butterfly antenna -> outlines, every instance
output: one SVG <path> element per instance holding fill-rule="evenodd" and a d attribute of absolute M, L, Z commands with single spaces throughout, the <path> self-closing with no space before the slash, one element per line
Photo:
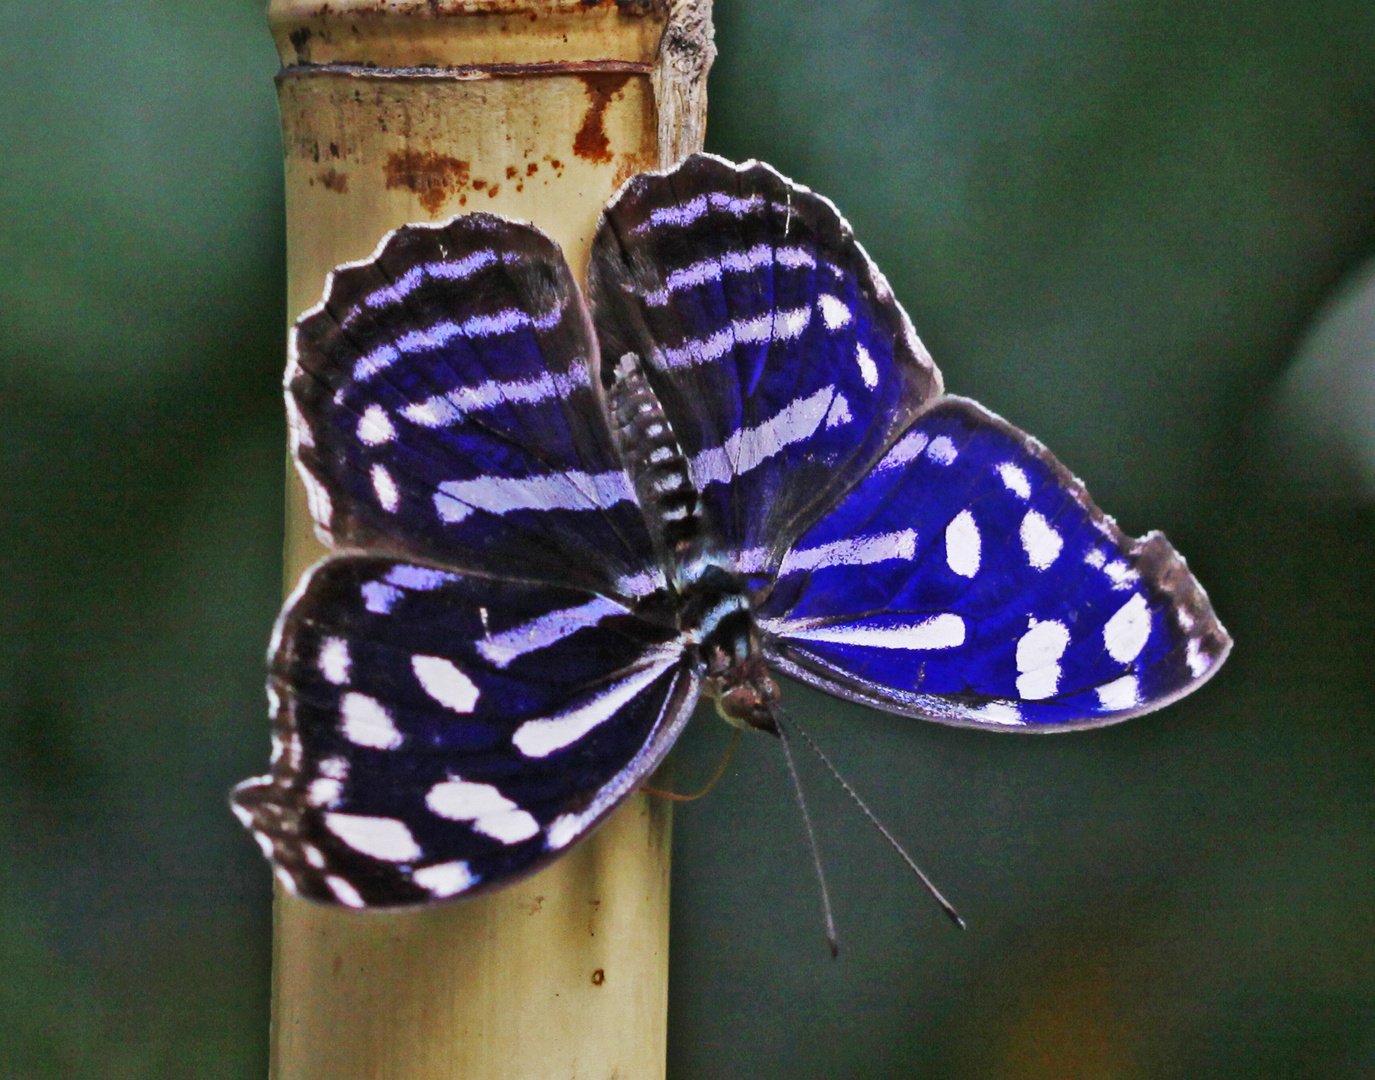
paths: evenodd
<path fill-rule="evenodd" d="M 775 723 L 784 752 L 784 756 L 805 827 L 809 851 L 812 857 L 819 886 L 828 945 L 833 959 L 838 956 L 839 947 L 828 889 L 813 826 L 791 750 L 790 739 L 785 728 L 775 715 Z"/>
<path fill-rule="evenodd" d="M 788 722 L 793 725 L 811 750 L 855 803 L 861 811 L 889 844 L 896 851 L 953 923 L 960 929 L 966 929 L 966 923 L 955 908 L 943 895 L 898 841 L 836 768 L 817 744 L 791 714 L 786 714 Z M 774 709 L 781 714 L 781 707 L 775 704 Z M 788 743 L 784 740 L 785 750 Z"/>

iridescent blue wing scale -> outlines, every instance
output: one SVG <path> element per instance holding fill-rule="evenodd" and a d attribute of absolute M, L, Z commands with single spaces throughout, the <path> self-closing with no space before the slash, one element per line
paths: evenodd
<path fill-rule="evenodd" d="M 632 179 L 607 209 L 594 246 L 588 281 L 606 378 L 625 352 L 640 357 L 683 450 L 702 503 L 704 522 L 719 561 L 750 572 L 767 572 L 797 532 L 868 470 L 892 438 L 941 387 L 939 375 L 885 281 L 830 202 L 753 161 L 739 166 L 708 155 L 696 155 L 668 174 L 648 174 Z"/>
<path fill-rule="evenodd" d="M 1041 444 L 970 400 L 947 396 L 933 404 L 897 441 L 865 479 L 801 538 L 783 560 L 776 584 L 757 612 L 770 659 L 779 668 L 834 693 L 896 712 L 957 724 L 1025 730 L 1054 730 L 1110 723 L 1159 707 L 1195 688 L 1218 668 L 1231 645 L 1203 590 L 1162 534 L 1131 540 L 1093 504 L 1086 490 Z"/>
<path fill-rule="evenodd" d="M 662 580 L 636 500 L 610 439 L 591 381 L 597 354 L 585 305 L 556 244 L 531 226 L 477 213 L 437 226 L 409 225 L 389 235 L 370 259 L 337 269 L 330 277 L 323 302 L 300 318 L 293 333 L 285 388 L 292 446 L 314 518 L 327 543 L 434 559 L 473 571 L 578 585 L 627 596 L 650 591 Z"/>
<path fill-rule="evenodd" d="M 694 706 L 698 688 L 674 629 L 642 621 L 618 601 L 579 589 L 480 577 L 379 556 L 341 555 L 324 560 L 304 579 L 278 625 L 270 665 L 269 696 L 274 707 L 273 772 L 237 787 L 233 804 L 293 893 L 354 907 L 391 907 L 446 898 L 505 883 L 542 865 L 588 831 L 661 761 Z"/>

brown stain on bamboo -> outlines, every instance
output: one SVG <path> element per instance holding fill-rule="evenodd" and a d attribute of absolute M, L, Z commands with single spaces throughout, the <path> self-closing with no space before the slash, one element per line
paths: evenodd
<path fill-rule="evenodd" d="M 468 182 L 470 167 L 469 161 L 436 152 L 405 149 L 389 153 L 384 166 L 387 189 L 406 188 L 416 195 L 422 207 L 431 214 L 435 214 L 446 201 Z M 485 182 L 474 180 L 473 187 L 485 186 Z"/>
<path fill-rule="evenodd" d="M 328 190 L 341 194 L 347 193 L 348 187 L 348 175 L 331 168 L 321 173 L 318 178 L 319 182 Z"/>
<path fill-rule="evenodd" d="M 573 152 L 587 161 L 604 164 L 611 160 L 610 142 L 605 130 L 604 120 L 607 107 L 623 90 L 630 78 L 627 72 L 588 72 L 579 75 L 589 99 L 589 105 L 581 126 L 574 138 Z"/>

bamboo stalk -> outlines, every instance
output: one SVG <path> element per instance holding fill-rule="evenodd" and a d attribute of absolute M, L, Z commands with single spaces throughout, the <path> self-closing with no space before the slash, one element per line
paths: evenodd
<path fill-rule="evenodd" d="M 701 145 L 706 67 L 710 64 L 710 0 L 670 4 L 660 0 L 433 0 L 272 0 L 268 16 L 284 67 L 278 81 L 285 159 L 289 312 L 293 316 L 319 300 L 326 273 L 338 263 L 368 256 L 383 233 L 408 221 L 441 219 L 477 208 L 535 222 L 561 244 L 576 274 L 583 276 L 600 207 L 629 175 L 678 159 Z M 595 836 L 537 875 L 494 894 L 430 910 L 372 915 L 338 911 L 277 893 L 274 920 L 272 1075 L 280 1080 L 589 1077 L 654 1078 L 665 1070 L 670 818 L 667 804 L 636 795 Z M 285 563 L 288 583 L 322 552 L 311 533 L 301 490 L 289 479 Z"/>

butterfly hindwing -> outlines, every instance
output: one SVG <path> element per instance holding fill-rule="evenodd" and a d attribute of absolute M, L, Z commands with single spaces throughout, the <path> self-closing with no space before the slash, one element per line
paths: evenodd
<path fill-rule="evenodd" d="M 830 202 L 756 162 L 736 165 L 708 155 L 695 155 L 668 174 L 646 174 L 632 179 L 607 209 L 594 244 L 588 283 L 605 370 L 630 351 L 640 357 L 686 456 L 716 553 L 742 567 L 767 569 L 800 528 L 867 470 L 887 442 L 940 389 L 940 377 L 882 276 Z"/>
<path fill-rule="evenodd" d="M 545 862 L 588 831 L 661 760 L 691 711 L 698 692 L 675 631 L 635 617 L 618 601 L 574 588 L 489 579 L 373 555 L 340 555 L 323 561 L 303 582 L 279 624 L 268 685 L 275 715 L 273 771 L 236 789 L 235 807 L 295 893 L 350 906 L 388 907 L 445 898 L 507 881 Z"/>
<path fill-rule="evenodd" d="M 293 449 L 317 524 L 334 545 L 378 549 L 456 564 L 468 570 L 567 583 L 631 595 L 653 589 L 658 570 L 648 558 L 643 519 L 613 447 L 591 383 L 596 349 L 585 304 L 557 245 L 533 227 L 484 214 L 461 216 L 441 226 L 408 225 L 389 235 L 370 259 L 337 269 L 330 277 L 323 302 L 300 318 L 292 336 L 285 390 Z"/>
<path fill-rule="evenodd" d="M 758 613 L 771 657 L 782 669 L 835 693 L 892 711 L 975 726 L 1047 730 L 1112 722 L 1159 707 L 1194 688 L 1217 669 L 1231 644 L 1204 592 L 1170 544 L 1158 533 L 1133 541 L 1097 509 L 1082 486 L 1042 445 L 970 400 L 948 397 L 933 405 L 899 438 L 873 471 L 799 541 L 783 560 L 776 585 Z"/>

